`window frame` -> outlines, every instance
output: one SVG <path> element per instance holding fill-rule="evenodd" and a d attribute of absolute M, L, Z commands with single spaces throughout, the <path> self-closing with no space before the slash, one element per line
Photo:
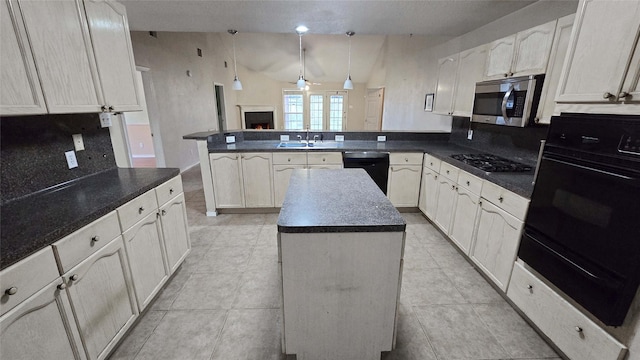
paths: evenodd
<path fill-rule="evenodd" d="M 295 131 L 305 130 L 308 128 L 312 131 L 328 131 L 337 132 L 346 131 L 348 118 L 348 109 L 349 103 L 348 98 L 349 92 L 345 90 L 309 90 L 287 89 L 283 89 L 282 100 L 283 107 L 282 130 Z M 302 108 L 303 118 L 302 129 L 290 129 L 286 127 L 287 110 L 285 103 L 286 95 L 303 94 Z M 342 129 L 338 130 L 330 130 L 330 101 L 332 95 L 340 95 L 343 97 L 342 110 Z M 322 120 L 322 129 L 311 129 L 311 96 L 315 95 L 322 95 L 322 109 L 323 113 Z"/>

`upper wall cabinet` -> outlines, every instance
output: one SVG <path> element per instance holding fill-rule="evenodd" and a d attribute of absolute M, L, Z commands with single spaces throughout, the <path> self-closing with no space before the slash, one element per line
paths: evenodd
<path fill-rule="evenodd" d="M 453 107 L 453 115 L 470 117 L 472 112 L 472 107 L 474 99 L 475 89 L 475 83 L 481 81 L 485 65 L 487 49 L 487 45 L 482 45 L 459 53 L 458 62 L 458 74 L 456 79 L 455 92 Z"/>
<path fill-rule="evenodd" d="M 640 32 L 640 1 L 581 0 L 578 11 L 562 73 L 556 99 L 562 111 L 576 110 L 594 112 L 605 111 L 615 113 L 638 113 L 640 97 L 640 90 L 638 83 L 640 76 L 640 47 L 637 42 Z M 571 103 L 579 103 L 572 107 Z"/>
<path fill-rule="evenodd" d="M 3 94 L 0 115 L 43 113 L 42 109 L 19 111 L 15 109 L 28 107 L 34 101 L 24 96 L 28 85 L 34 85 L 35 72 L 28 72 L 26 78 L 19 72 L 15 76 L 5 75 L 4 64 L 11 64 L 12 68 L 28 67 L 31 52 L 48 113 L 71 113 L 140 110 L 139 93 L 134 80 L 135 65 L 133 59 L 128 27 L 124 8 L 119 4 L 106 1 L 35 1 L 9 0 L 3 8 L 2 45 L 11 44 L 12 52 L 3 52 L 2 93 L 15 88 L 20 89 L 23 99 L 6 99 Z M 5 22 L 5 16 L 13 18 L 11 22 Z M 23 48 L 16 52 L 16 46 Z M 31 89 L 32 94 L 38 92 Z"/>
<path fill-rule="evenodd" d="M 443 58 L 438 61 L 438 80 L 434 108 L 434 112 L 445 115 L 451 115 L 454 100 L 455 88 L 458 66 L 458 54 L 449 57 Z"/>
<path fill-rule="evenodd" d="M 16 12 L 15 3 L 4 1 L 0 6 L 0 55 L 0 100 L 0 114 L 4 115 L 23 114 L 42 114 L 47 112 L 42 92 L 37 75 L 34 61 L 30 50 L 21 16 Z"/>
<path fill-rule="evenodd" d="M 484 77 L 486 80 L 502 78 L 514 76 L 522 76 L 545 73 L 547 68 L 548 61 L 556 25 L 556 20 L 550 22 L 495 41 L 489 44 Z"/>

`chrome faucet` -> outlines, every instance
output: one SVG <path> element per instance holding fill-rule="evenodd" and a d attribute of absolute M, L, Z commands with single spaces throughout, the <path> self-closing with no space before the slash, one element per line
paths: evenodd
<path fill-rule="evenodd" d="M 309 125 L 307 125 L 306 128 L 306 141 L 308 144 L 309 140 Z"/>
<path fill-rule="evenodd" d="M 313 141 L 315 142 L 319 141 L 317 140 L 320 139 L 321 136 L 317 134 L 313 136 Z"/>
<path fill-rule="evenodd" d="M 302 136 L 300 135 L 296 135 L 299 142 L 302 142 Z"/>

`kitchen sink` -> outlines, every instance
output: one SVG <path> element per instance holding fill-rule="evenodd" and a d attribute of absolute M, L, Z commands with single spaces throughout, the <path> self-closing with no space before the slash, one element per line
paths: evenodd
<path fill-rule="evenodd" d="M 277 145 L 277 148 L 302 148 L 307 147 L 307 144 L 306 143 L 294 142 L 282 142 Z"/>
<path fill-rule="evenodd" d="M 318 149 L 337 148 L 339 147 L 337 142 L 333 141 L 319 142 L 308 142 L 305 141 L 301 142 L 282 142 L 277 145 L 277 148 L 307 148 L 311 149 L 316 148 Z"/>

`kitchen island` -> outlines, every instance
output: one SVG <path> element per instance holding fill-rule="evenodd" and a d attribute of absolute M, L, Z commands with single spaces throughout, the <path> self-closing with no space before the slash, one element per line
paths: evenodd
<path fill-rule="evenodd" d="M 278 243 L 280 272 L 282 276 L 283 312 L 282 350 L 285 354 L 297 354 L 297 359 L 380 359 L 380 352 L 394 349 L 398 301 L 400 293 L 406 223 L 398 212 L 363 169 L 298 169 L 293 172 L 278 221 Z"/>

